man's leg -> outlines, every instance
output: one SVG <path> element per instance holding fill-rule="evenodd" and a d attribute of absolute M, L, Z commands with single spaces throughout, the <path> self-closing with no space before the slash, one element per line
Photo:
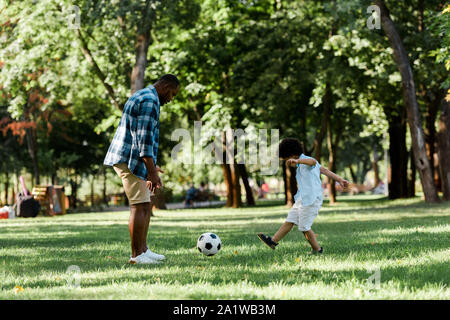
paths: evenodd
<path fill-rule="evenodd" d="M 320 249 L 320 247 L 317 241 L 315 234 L 311 228 L 309 231 L 304 231 L 303 233 L 306 239 L 307 239 L 311 246 L 314 251 L 319 251 Z"/>
<path fill-rule="evenodd" d="M 283 224 L 275 234 L 272 238 L 273 241 L 278 243 L 287 233 L 289 233 L 294 225 L 294 223 L 288 222 L 284 222 Z"/>
<path fill-rule="evenodd" d="M 147 240 L 149 225 L 152 213 L 152 204 L 150 203 L 148 207 L 148 209 L 145 222 L 145 231 L 143 240 L 144 246 L 144 252 L 148 249 L 147 242 Z"/>
<path fill-rule="evenodd" d="M 147 221 L 150 219 L 146 216 L 150 214 L 148 207 L 149 208 L 150 203 L 141 203 L 130 206 L 129 230 L 130 234 L 131 241 L 132 257 L 134 258 L 140 255 L 146 250 L 145 245 L 146 231 L 148 231 L 148 224 L 146 225 Z"/>

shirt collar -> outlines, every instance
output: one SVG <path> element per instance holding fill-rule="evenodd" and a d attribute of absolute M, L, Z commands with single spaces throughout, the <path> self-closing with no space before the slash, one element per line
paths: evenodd
<path fill-rule="evenodd" d="M 150 84 L 150 85 L 147 86 L 148 89 L 153 92 L 157 99 L 158 103 L 159 106 L 160 104 L 159 97 L 155 87 L 154 86 Z"/>

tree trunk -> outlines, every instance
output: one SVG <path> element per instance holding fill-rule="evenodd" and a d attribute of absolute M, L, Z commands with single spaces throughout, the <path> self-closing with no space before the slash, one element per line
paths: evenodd
<path fill-rule="evenodd" d="M 77 180 L 77 176 L 74 177 L 76 178 L 70 178 L 71 191 L 71 195 L 69 199 L 70 203 L 70 207 L 75 208 L 73 209 L 77 208 L 77 189 L 78 185 Z"/>
<path fill-rule="evenodd" d="M 231 170 L 230 165 L 228 160 L 229 156 L 228 155 L 229 153 L 227 149 L 227 136 L 225 132 L 222 132 L 222 158 L 223 164 L 222 162 L 222 167 L 224 178 L 225 186 L 226 184 L 227 194 L 226 207 L 232 207 L 233 203 L 233 188 Z"/>
<path fill-rule="evenodd" d="M 434 181 L 436 186 L 440 185 L 439 184 L 439 170 L 438 165 L 435 165 L 436 141 L 436 127 L 435 125 L 440 103 L 445 95 L 440 92 L 436 94 L 435 99 L 426 99 L 427 110 L 425 116 L 425 139 L 427 154 L 428 158 L 430 162 L 430 166 Z"/>
<path fill-rule="evenodd" d="M 246 169 L 245 164 L 238 164 L 239 173 L 243 182 L 246 193 L 247 205 L 250 206 L 255 206 L 255 202 L 252 189 L 251 188 L 248 179 L 248 174 Z"/>
<path fill-rule="evenodd" d="M 147 55 L 149 46 L 151 43 L 151 30 L 154 17 L 151 10 L 151 0 L 146 0 L 146 4 L 142 12 L 141 20 L 137 35 L 136 54 L 135 64 L 132 70 L 131 79 L 131 94 L 145 87 L 145 83 L 144 81 L 145 77 L 145 71 L 147 64 Z"/>
<path fill-rule="evenodd" d="M 411 149 L 411 151 L 409 152 L 410 156 L 410 176 L 408 180 L 408 197 L 415 197 L 415 191 L 416 171 L 414 158 L 414 154 Z"/>
<path fill-rule="evenodd" d="M 330 204 L 332 204 L 336 203 L 336 190 L 335 181 L 331 179 L 328 178 L 328 182 L 327 186 L 329 193 L 329 198 Z M 329 143 L 328 145 L 329 151 L 329 158 L 328 169 L 333 172 L 335 171 L 335 156 L 332 146 L 331 148 Z"/>
<path fill-rule="evenodd" d="M 327 127 L 327 143 L 329 154 L 328 169 L 333 172 L 335 172 L 336 168 L 337 147 L 340 139 L 341 133 L 339 130 L 336 134 L 335 140 L 333 143 L 331 120 L 329 116 Z M 331 205 L 337 202 L 336 195 L 336 188 L 335 181 L 329 178 L 327 186 L 329 191 L 329 199 Z"/>
<path fill-rule="evenodd" d="M 5 189 L 4 202 L 5 204 L 9 204 L 9 193 L 8 195 L 9 189 L 9 175 L 8 171 L 6 171 L 5 176 L 5 180 L 4 185 Z"/>
<path fill-rule="evenodd" d="M 442 104 L 441 112 L 439 120 L 439 131 L 437 136 L 438 140 L 438 151 L 439 165 L 443 197 L 446 201 L 450 201 L 450 101 L 444 100 Z"/>
<path fill-rule="evenodd" d="M 390 171 L 390 176 L 388 188 L 389 188 L 389 199 L 408 198 L 407 174 L 408 155 L 406 145 L 406 123 L 405 114 L 396 116 L 393 116 L 389 121 L 389 141 Z"/>
<path fill-rule="evenodd" d="M 358 183 L 358 179 L 351 165 L 349 167 L 350 174 L 352 178 L 353 183 Z"/>
<path fill-rule="evenodd" d="M 95 202 L 94 185 L 94 175 L 92 175 L 91 183 L 90 184 L 91 190 L 90 197 L 91 203 L 91 207 L 94 207 L 95 206 Z"/>
<path fill-rule="evenodd" d="M 226 185 L 227 193 L 226 207 L 232 207 L 233 203 L 233 194 L 232 190 L 233 190 L 232 182 L 230 165 L 225 163 L 221 165 L 223 166 L 222 167 L 224 176 L 224 181 Z"/>
<path fill-rule="evenodd" d="M 152 206 L 151 216 L 154 216 L 153 211 L 153 209 L 157 208 L 158 209 L 165 210 L 167 209 L 165 197 L 163 192 L 161 189 L 157 189 L 156 188 L 155 193 L 151 198 L 151 202 Z"/>
<path fill-rule="evenodd" d="M 437 154 L 436 147 L 437 143 L 435 123 L 440 104 L 445 95 L 445 90 L 441 89 L 436 90 L 436 88 L 425 86 L 421 83 L 420 88 L 420 92 L 426 104 L 425 127 L 425 136 L 426 148 L 434 181 L 438 192 L 442 188 L 441 186 L 439 170 L 439 162 L 437 158 Z M 424 0 L 418 0 L 418 32 L 425 32 L 424 7 Z"/>
<path fill-rule="evenodd" d="M 326 86 L 325 93 L 323 103 L 323 110 L 322 115 L 321 126 L 319 131 L 316 135 L 314 142 L 314 155 L 316 160 L 321 164 L 321 156 L 322 142 L 325 136 L 327 129 L 327 125 L 330 111 L 331 107 L 331 98 L 332 94 L 330 84 L 326 82 Z"/>
<path fill-rule="evenodd" d="M 378 0 L 374 2 L 380 7 L 381 23 L 384 30 L 391 43 L 394 53 L 394 58 L 396 62 L 402 78 L 403 94 L 410 128 L 412 144 L 416 166 L 419 172 L 426 202 L 439 202 L 439 198 L 434 183 L 429 161 L 426 152 L 423 128 L 422 129 L 420 113 L 417 101 L 415 84 L 411 67 L 407 54 L 402 41 L 397 31 L 386 6 L 384 0 Z"/>
<path fill-rule="evenodd" d="M 147 64 L 147 58 L 148 48 L 151 42 L 150 29 L 147 29 L 144 33 L 137 36 L 136 55 L 136 61 L 134 66 L 132 70 L 131 79 L 131 92 L 132 94 L 141 89 L 145 87 L 145 71 Z"/>
<path fill-rule="evenodd" d="M 232 188 L 233 199 L 232 203 L 232 207 L 234 208 L 238 208 L 242 207 L 241 190 L 239 170 L 238 166 L 234 163 L 229 165 L 231 174 Z"/>
<path fill-rule="evenodd" d="M 102 193 L 103 197 L 103 201 L 106 206 L 109 207 L 107 195 L 107 172 L 104 167 L 102 167 L 103 179 L 103 188 Z"/>
<path fill-rule="evenodd" d="M 379 184 L 380 183 L 379 170 L 378 164 L 379 158 L 378 153 L 376 149 L 376 145 L 374 146 L 373 157 L 372 166 L 374 173 L 374 188 L 376 188 Z"/>
<path fill-rule="evenodd" d="M 31 158 L 34 172 L 35 185 L 39 185 L 40 183 L 40 175 L 37 156 L 37 146 L 36 135 L 35 131 L 31 128 L 27 128 L 26 131 L 26 135 L 28 150 L 29 153 Z"/>
<path fill-rule="evenodd" d="M 57 185 L 58 181 L 57 180 L 57 175 L 56 170 L 52 173 L 51 178 L 51 184 L 53 185 Z"/>

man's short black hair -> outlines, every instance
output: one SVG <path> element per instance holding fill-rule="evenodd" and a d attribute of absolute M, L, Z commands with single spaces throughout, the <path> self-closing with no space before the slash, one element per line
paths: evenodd
<path fill-rule="evenodd" d="M 303 152 L 303 148 L 302 144 L 298 139 L 292 138 L 285 138 L 280 142 L 279 147 L 279 157 L 283 159 L 285 159 L 292 156 L 300 156 Z"/>
<path fill-rule="evenodd" d="M 180 83 L 178 79 L 175 75 L 171 74 L 166 74 L 162 76 L 155 84 L 157 83 L 163 86 L 165 86 L 167 85 L 174 89 L 178 88 L 180 85 Z"/>

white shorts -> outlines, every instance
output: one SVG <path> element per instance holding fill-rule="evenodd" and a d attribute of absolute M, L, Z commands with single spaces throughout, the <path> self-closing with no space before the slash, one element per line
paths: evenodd
<path fill-rule="evenodd" d="M 312 204 L 308 206 L 302 206 L 301 199 L 297 199 L 293 206 L 290 210 L 287 217 L 286 221 L 297 225 L 300 231 L 305 232 L 310 230 L 314 220 L 317 216 L 322 205 L 323 200 L 318 199 Z"/>

